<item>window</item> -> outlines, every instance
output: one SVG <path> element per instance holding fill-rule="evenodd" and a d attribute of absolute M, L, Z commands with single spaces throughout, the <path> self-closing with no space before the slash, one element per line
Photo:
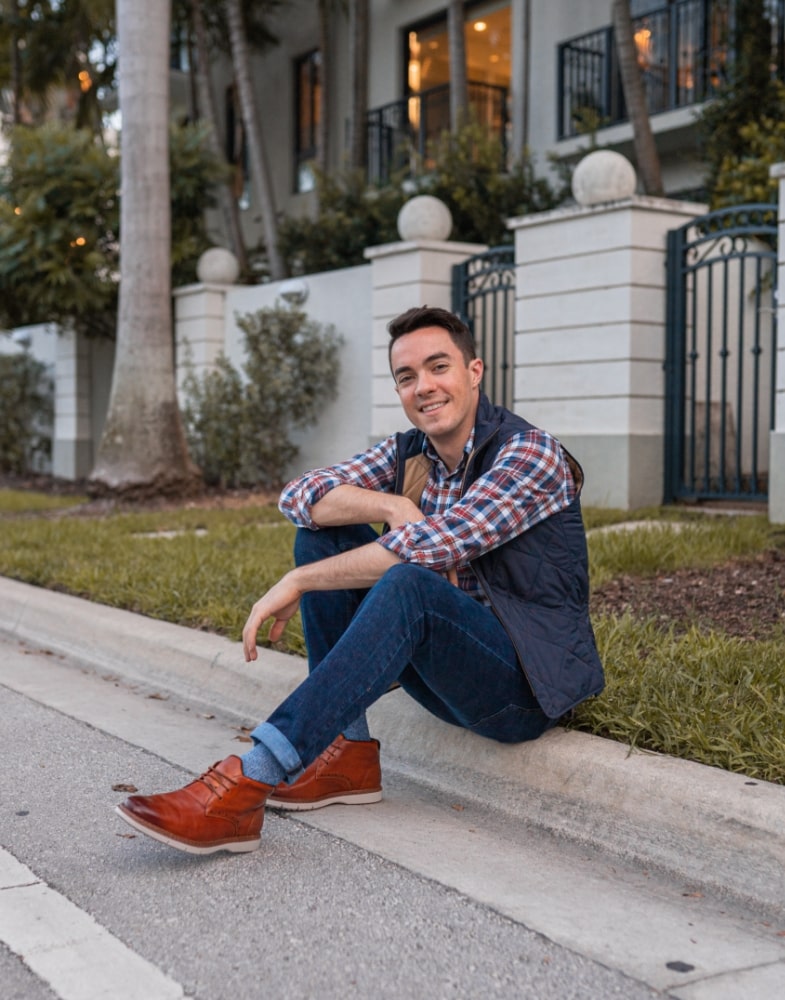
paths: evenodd
<path fill-rule="evenodd" d="M 314 176 L 312 166 L 318 152 L 318 136 L 320 109 L 321 73 L 321 53 L 314 49 L 295 62 L 295 191 L 306 192 L 314 188 Z"/>
<path fill-rule="evenodd" d="M 504 137 L 507 119 L 506 101 L 511 75 L 511 44 L 510 3 L 497 3 L 472 4 L 467 10 L 464 30 L 467 80 L 469 87 L 469 101 L 478 120 Z M 408 30 L 405 89 L 410 127 L 420 132 L 422 145 L 426 145 L 449 127 L 449 89 L 450 77 L 448 32 L 446 16 Z"/>
<path fill-rule="evenodd" d="M 470 82 L 509 87 L 510 77 L 511 42 L 510 7 L 509 3 L 471 5 L 466 13 L 465 38 L 467 78 Z M 423 26 L 410 29 L 407 33 L 407 75 L 405 89 L 407 95 L 418 93 L 450 82 L 449 49 L 446 17 Z"/>
<path fill-rule="evenodd" d="M 677 3 L 666 3 L 661 0 L 633 0 L 632 5 L 635 44 L 650 114 L 690 106 L 706 99 L 727 76 L 729 21 L 728 0 L 681 0 Z M 609 26 L 561 43 L 558 48 L 559 67 L 558 132 L 560 138 L 594 130 L 626 119 L 627 115 L 618 67 L 613 27 Z"/>

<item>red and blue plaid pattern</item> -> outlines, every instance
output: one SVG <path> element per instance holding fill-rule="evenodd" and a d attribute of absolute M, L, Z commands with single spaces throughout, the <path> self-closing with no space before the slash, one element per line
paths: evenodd
<path fill-rule="evenodd" d="M 577 491 L 560 443 L 544 431 L 534 430 L 514 435 L 501 448 L 491 469 L 472 483 L 461 497 L 462 478 L 473 446 L 473 433 L 467 442 L 460 465 L 450 473 L 426 440 L 425 454 L 431 461 L 431 474 L 425 486 L 420 505 L 424 518 L 386 532 L 378 541 L 402 560 L 441 572 L 457 567 L 459 586 L 471 596 L 482 599 L 481 587 L 470 567 L 470 562 L 570 505 Z M 314 505 L 332 489 L 344 483 L 374 491 L 393 492 L 397 460 L 396 438 L 392 436 L 353 458 L 335 466 L 313 470 L 287 484 L 278 503 L 282 513 L 298 527 L 317 528 L 310 515 Z"/>

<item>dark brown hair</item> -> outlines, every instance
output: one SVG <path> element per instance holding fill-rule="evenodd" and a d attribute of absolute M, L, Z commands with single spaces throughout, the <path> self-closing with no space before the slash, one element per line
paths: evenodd
<path fill-rule="evenodd" d="M 405 335 L 427 327 L 439 327 L 448 332 L 454 344 L 461 352 L 466 365 L 477 356 L 473 337 L 469 327 L 455 314 L 442 308 L 425 306 L 413 307 L 389 322 L 388 329 L 390 336 L 388 351 L 388 358 L 396 340 Z"/>

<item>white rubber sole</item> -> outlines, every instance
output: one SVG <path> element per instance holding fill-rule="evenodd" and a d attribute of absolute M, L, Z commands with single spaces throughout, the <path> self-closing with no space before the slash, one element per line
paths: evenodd
<path fill-rule="evenodd" d="M 273 795 L 266 800 L 266 807 L 287 811 L 310 811 L 336 804 L 352 805 L 371 804 L 382 800 L 382 790 L 372 792 L 341 795 L 326 797 L 320 800 L 305 802 L 297 802 L 281 799 L 276 799 Z"/>
<path fill-rule="evenodd" d="M 175 838 L 154 827 L 143 822 L 126 811 L 119 804 L 114 810 L 126 823 L 139 832 L 155 840 L 189 854 L 204 855 L 224 851 L 235 853 L 246 853 L 257 849 L 261 843 L 261 837 L 237 841 L 215 842 L 205 845 Z"/>

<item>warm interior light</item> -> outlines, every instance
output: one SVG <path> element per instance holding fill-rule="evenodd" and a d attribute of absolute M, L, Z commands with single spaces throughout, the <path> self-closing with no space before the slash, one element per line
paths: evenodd
<path fill-rule="evenodd" d="M 86 237 L 80 236 L 73 240 L 70 245 L 73 247 L 76 246 L 84 246 L 86 243 Z"/>
<path fill-rule="evenodd" d="M 92 80 L 90 74 L 87 70 L 82 70 L 78 73 L 78 77 L 80 85 L 80 89 L 84 92 L 88 91 L 92 86 Z"/>
<path fill-rule="evenodd" d="M 484 32 L 487 28 L 487 22 L 480 20 L 473 23 L 474 30 L 478 32 Z"/>
<path fill-rule="evenodd" d="M 649 28 L 644 27 L 634 31 L 634 39 L 638 55 L 638 61 L 640 65 L 644 67 L 648 66 L 651 60 L 651 39 L 652 33 Z"/>
<path fill-rule="evenodd" d="M 17 206 L 14 209 L 14 214 L 18 215 L 22 215 L 22 211 L 21 207 Z"/>

